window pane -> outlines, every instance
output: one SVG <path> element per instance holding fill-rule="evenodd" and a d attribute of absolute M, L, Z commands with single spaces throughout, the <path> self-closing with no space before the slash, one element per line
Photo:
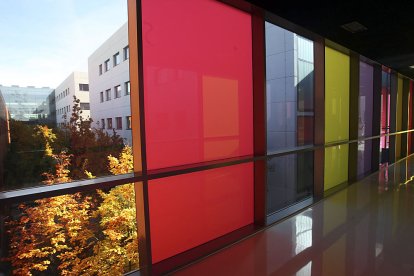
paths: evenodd
<path fill-rule="evenodd" d="M 153 262 L 155 263 L 204 243 L 247 225 L 253 223 L 253 163 L 238 165 L 159 179 L 149 181 L 149 205 Z"/>
<path fill-rule="evenodd" d="M 108 155 L 117 156 L 128 145 L 132 144 L 131 130 L 123 128 L 113 132 L 116 122 L 112 120 L 112 126 L 108 125 L 107 118 L 124 118 L 131 115 L 129 97 L 121 94 L 124 84 L 129 81 L 129 60 L 122 61 L 123 49 L 128 45 L 127 0 L 115 1 L 106 0 L 98 1 L 55 1 L 40 0 L 35 2 L 14 1 L 7 3 L 0 1 L 0 17 L 10 23 L 4 29 L 3 38 L 8 44 L 0 44 L 0 51 L 9 53 L 12 58 L 0 63 L 0 71 L 8 73 L 1 75 L 0 98 L 4 99 L 4 104 L 10 114 L 10 121 L 7 125 L 10 138 L 5 144 L 0 141 L 0 168 L 0 190 L 9 190 L 56 183 L 56 164 L 67 158 L 68 174 L 64 181 L 71 181 L 110 175 L 108 168 Z M 114 101 L 113 89 L 118 86 L 118 99 Z M 113 60 L 118 62 L 116 68 L 108 71 L 113 65 Z"/>
<path fill-rule="evenodd" d="M 303 152 L 305 153 L 293 154 L 273 158 L 268 161 L 267 170 L 267 213 L 270 214 L 309 197 L 313 195 L 313 152 Z"/>
<path fill-rule="evenodd" d="M 309 144 L 313 144 L 313 129 L 314 116 L 313 99 L 314 95 L 313 86 L 313 42 L 284 29 L 267 22 L 265 23 L 266 47 L 266 73 L 267 95 L 267 148 L 268 152 L 290 148 Z"/>
<path fill-rule="evenodd" d="M 124 60 L 130 59 L 129 58 L 129 46 L 125 46 L 127 47 L 124 47 L 123 51 L 124 55 Z"/>
<path fill-rule="evenodd" d="M 253 153 L 252 113 L 252 69 L 251 18 L 249 14 L 215 1 L 200 0 L 192 1 L 164 1 L 142 0 L 142 17 L 144 28 L 151 25 L 151 34 L 143 38 L 143 53 L 146 133 L 148 169 L 153 169 L 231 157 L 249 155 Z"/>
<path fill-rule="evenodd" d="M 2 271 L 9 275 L 13 269 L 14 274 L 31 275 L 95 275 L 99 274 L 118 275 L 137 269 L 139 264 L 134 184 L 126 184 L 107 190 L 98 190 L 91 192 L 79 193 L 59 196 L 7 206 L 6 220 L 4 225 L 5 229 L 1 229 L 2 237 L 8 246 L 8 261 L 0 259 L 4 268 L 9 267 L 10 271 Z M 12 234 L 4 237 L 4 230 Z"/>
<path fill-rule="evenodd" d="M 368 137 L 372 136 L 373 96 L 373 68 L 371 65 L 361 62 L 360 63 L 360 78 L 359 101 L 359 120 L 358 137 Z M 358 142 L 358 175 L 362 175 L 371 171 L 371 165 L 372 141 L 364 141 L 362 142 Z"/>
<path fill-rule="evenodd" d="M 113 65 L 114 67 L 118 65 L 119 63 L 120 65 L 120 57 L 119 52 L 114 55 L 113 56 Z"/>

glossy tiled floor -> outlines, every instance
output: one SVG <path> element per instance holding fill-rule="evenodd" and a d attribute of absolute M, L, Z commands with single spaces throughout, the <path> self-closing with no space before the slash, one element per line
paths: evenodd
<path fill-rule="evenodd" d="M 370 176 L 359 182 L 331 196 L 299 214 L 273 226 L 245 240 L 184 269 L 175 273 L 178 275 L 335 275 L 414 275 L 414 183 L 411 177 L 414 173 L 414 157 L 411 157 Z"/>

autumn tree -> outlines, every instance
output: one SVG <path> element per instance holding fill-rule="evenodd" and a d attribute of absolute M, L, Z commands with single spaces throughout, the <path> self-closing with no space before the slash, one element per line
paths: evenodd
<path fill-rule="evenodd" d="M 104 164 L 108 155 L 118 155 L 122 149 L 123 145 L 123 139 L 114 131 L 111 136 L 108 133 L 101 129 L 92 128 L 93 119 L 84 117 L 80 104 L 80 100 L 74 96 L 72 111 L 71 115 L 68 121 L 64 114 L 64 118 L 67 123 L 63 129 L 63 131 L 60 136 L 67 142 L 66 146 L 69 152 L 73 156 L 70 168 L 71 173 L 70 174 L 73 179 L 81 179 L 87 177 L 84 173 L 86 170 L 97 176 L 106 175 L 108 171 Z"/>
<path fill-rule="evenodd" d="M 94 232 L 90 224 L 90 217 L 96 203 L 94 203 L 92 197 L 78 193 L 71 195 L 65 195 L 36 200 L 32 203 L 19 205 L 20 215 L 18 220 L 10 222 L 8 226 L 11 239 L 10 244 L 10 262 L 14 268 L 13 275 L 30 275 L 34 274 L 55 275 L 59 273 L 63 275 L 71 274 L 72 268 L 76 266 L 82 258 L 88 256 L 94 240 Z M 43 173 L 47 179 L 43 182 L 50 185 L 70 181 L 68 168 L 70 164 L 71 155 L 63 151 L 58 154 L 54 154 L 51 148 L 43 152 L 55 161 L 55 168 L 54 173 Z M 46 141 L 46 146 L 54 137 L 53 133 L 46 127 L 38 127 L 39 131 Z"/>
<path fill-rule="evenodd" d="M 21 213 L 19 219 L 9 223 L 9 232 L 11 237 L 10 248 L 10 262 L 14 268 L 13 273 L 17 275 L 28 275 L 37 274 L 52 275 L 59 274 L 64 275 L 121 274 L 138 267 L 138 242 L 136 228 L 136 222 L 133 184 L 126 184 L 114 188 L 108 191 L 97 190 L 95 196 L 78 193 L 71 195 L 66 195 L 37 200 L 30 204 L 23 204 L 19 206 Z M 38 127 L 38 133 L 45 141 L 45 156 L 50 156 L 54 161 L 54 171 L 43 173 L 46 178 L 45 183 L 49 185 L 71 181 L 69 170 L 72 155 L 62 151 L 58 154 L 53 153 L 53 149 L 50 145 L 56 137 L 48 127 Z M 108 169 L 113 174 L 127 173 L 132 171 L 132 149 L 125 146 L 118 157 L 108 156 Z"/>
<path fill-rule="evenodd" d="M 98 267 L 101 274 L 122 274 L 133 269 L 138 268 L 138 243 L 136 223 L 135 195 L 133 184 L 125 184 L 113 188 L 108 192 L 96 190 L 102 199 L 102 201 L 97 209 L 94 213 L 94 217 L 99 220 L 103 235 L 103 239 L 96 242 L 93 255 L 83 260 L 79 268 L 89 273 L 94 273 Z M 133 160 L 131 147 L 125 146 L 120 154 L 118 158 L 111 155 L 108 156 L 109 166 L 109 171 L 114 175 L 132 172 L 133 168 Z"/>
<path fill-rule="evenodd" d="M 21 188 L 27 185 L 33 185 L 33 183 L 38 183 L 42 181 L 42 173 L 51 167 L 54 159 L 44 155 L 44 151 L 46 148 L 46 140 L 39 133 L 37 128 L 20 121 L 10 120 L 11 138 L 11 143 L 8 150 L 5 161 L 5 189 L 12 189 Z"/>

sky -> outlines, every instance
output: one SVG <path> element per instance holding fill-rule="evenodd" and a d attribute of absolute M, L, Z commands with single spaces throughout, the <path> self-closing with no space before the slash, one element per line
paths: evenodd
<path fill-rule="evenodd" d="M 6 86 L 16 85 L 23 86 L 47 87 L 56 88 L 72 71 L 87 71 L 88 58 L 98 47 L 127 21 L 127 0 L 0 0 L 0 84 Z"/>

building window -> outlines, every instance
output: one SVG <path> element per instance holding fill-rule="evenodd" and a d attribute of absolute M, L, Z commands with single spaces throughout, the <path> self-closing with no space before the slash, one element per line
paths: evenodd
<path fill-rule="evenodd" d="M 100 92 L 100 102 L 103 102 L 104 100 L 104 93 L 102 92 Z"/>
<path fill-rule="evenodd" d="M 131 116 L 126 116 L 126 129 L 131 129 Z"/>
<path fill-rule="evenodd" d="M 102 70 L 102 64 L 100 64 L 99 67 L 99 75 L 102 75 L 103 71 Z"/>
<path fill-rule="evenodd" d="M 125 85 L 125 95 L 129 95 L 130 93 L 130 81 L 126 81 L 124 87 Z"/>
<path fill-rule="evenodd" d="M 101 119 L 101 128 L 104 129 L 105 129 L 105 120 L 103 119 Z"/>
<path fill-rule="evenodd" d="M 114 87 L 114 98 L 120 98 L 121 96 L 121 87 L 122 86 L 118 85 Z"/>
<path fill-rule="evenodd" d="M 79 86 L 79 90 L 82 91 L 89 91 L 89 84 L 81 84 L 80 82 Z"/>
<path fill-rule="evenodd" d="M 104 62 L 105 72 L 109 71 L 110 67 L 110 59 L 108 59 Z"/>
<path fill-rule="evenodd" d="M 115 118 L 116 120 L 116 129 L 122 129 L 122 117 L 117 117 Z"/>
<path fill-rule="evenodd" d="M 90 110 L 90 103 L 80 103 L 80 106 L 81 110 Z"/>
<path fill-rule="evenodd" d="M 111 99 L 111 89 L 107 89 L 106 92 L 106 101 L 112 100 Z"/>
<path fill-rule="evenodd" d="M 129 46 L 127 46 L 123 48 L 123 52 L 124 60 L 130 59 L 129 58 Z"/>
<path fill-rule="evenodd" d="M 118 51 L 117 53 L 113 55 L 113 65 L 114 67 L 118 65 L 120 62 L 120 55 Z"/>
<path fill-rule="evenodd" d="M 112 118 L 107 118 L 107 129 L 112 129 Z"/>

